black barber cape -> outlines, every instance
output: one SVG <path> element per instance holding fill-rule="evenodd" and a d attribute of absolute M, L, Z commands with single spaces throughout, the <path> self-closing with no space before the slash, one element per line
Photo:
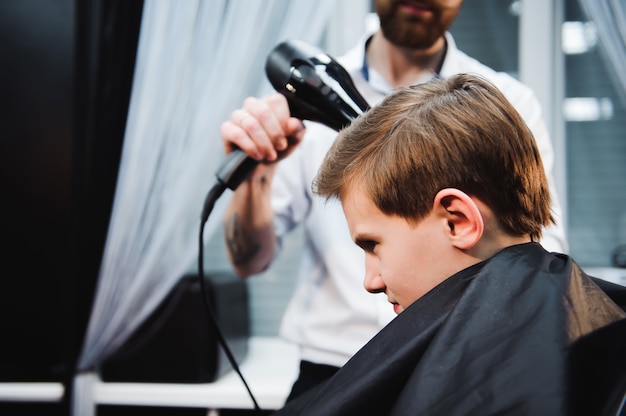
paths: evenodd
<path fill-rule="evenodd" d="M 536 242 L 506 248 L 488 260 L 457 273 L 417 300 L 384 328 L 323 385 L 290 402 L 274 415 L 350 416 L 355 415 L 571 415 L 576 413 L 571 404 L 572 375 L 569 352 L 573 343 L 591 333 L 614 322 L 626 330 L 626 315 L 568 256 L 548 253 Z M 618 355 L 609 366 L 623 369 L 626 355 Z M 622 297 L 622 286 L 612 285 Z"/>

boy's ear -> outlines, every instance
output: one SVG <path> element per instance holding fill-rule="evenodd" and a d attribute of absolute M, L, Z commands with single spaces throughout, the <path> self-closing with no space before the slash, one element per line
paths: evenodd
<path fill-rule="evenodd" d="M 471 197 L 459 190 L 454 188 L 445 188 L 437 193 L 434 200 L 434 207 L 440 212 L 447 222 L 448 235 L 453 245 L 460 249 L 469 249 L 476 245 L 483 235 L 484 227 L 484 222 L 483 217 L 478 207 Z"/>

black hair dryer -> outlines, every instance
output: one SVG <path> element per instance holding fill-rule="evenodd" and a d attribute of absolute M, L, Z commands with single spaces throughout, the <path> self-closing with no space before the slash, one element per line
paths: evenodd
<path fill-rule="evenodd" d="M 349 124 L 358 116 L 369 109 L 369 105 L 357 90 L 348 72 L 336 61 L 330 56 L 311 45 L 301 41 L 291 40 L 282 43 L 275 47 L 268 57 L 266 63 L 266 73 L 269 80 L 278 93 L 283 94 L 288 100 L 292 116 L 302 119 L 320 122 L 337 131 Z"/>
<path fill-rule="evenodd" d="M 337 131 L 349 124 L 357 117 L 369 109 L 369 105 L 357 90 L 352 79 L 346 70 L 330 56 L 313 46 L 302 41 L 291 40 L 281 43 L 275 47 L 268 56 L 265 67 L 267 77 L 275 89 L 287 98 L 292 116 L 305 120 L 320 122 Z M 218 196 L 225 187 L 234 190 L 254 169 L 259 163 L 246 155 L 243 151 L 237 149 L 229 153 L 217 172 Z"/>

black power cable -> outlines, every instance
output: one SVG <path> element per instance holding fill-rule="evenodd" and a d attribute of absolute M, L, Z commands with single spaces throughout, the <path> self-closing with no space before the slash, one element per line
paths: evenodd
<path fill-rule="evenodd" d="M 218 181 L 209 192 L 206 197 L 201 220 L 199 236 L 198 271 L 200 282 L 201 291 L 204 308 L 209 318 L 219 342 L 223 349 L 232 367 L 236 372 L 242 381 L 253 403 L 255 411 L 261 414 L 261 410 L 239 367 L 233 354 L 228 345 L 219 325 L 218 321 L 211 306 L 208 301 L 208 293 L 205 282 L 203 260 L 203 243 L 204 227 L 209 215 L 213 208 L 217 200 L 226 188 L 225 184 Z"/>

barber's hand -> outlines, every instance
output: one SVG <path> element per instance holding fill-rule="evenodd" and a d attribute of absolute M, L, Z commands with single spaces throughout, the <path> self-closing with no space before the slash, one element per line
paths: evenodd
<path fill-rule="evenodd" d="M 305 128 L 301 120 L 291 117 L 287 101 L 283 95 L 276 93 L 264 97 L 260 99 L 250 97 L 245 100 L 242 108 L 232 112 L 230 119 L 221 124 L 221 135 L 224 147 L 226 153 L 230 153 L 234 148 L 239 148 L 255 160 L 265 163 L 277 162 L 290 154 L 299 144 L 304 136 Z"/>

